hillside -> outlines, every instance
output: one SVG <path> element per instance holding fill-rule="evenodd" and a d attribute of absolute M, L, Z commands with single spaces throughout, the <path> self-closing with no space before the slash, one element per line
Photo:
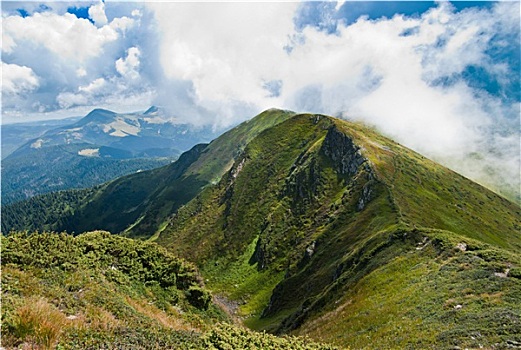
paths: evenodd
<path fill-rule="evenodd" d="M 175 160 L 179 153 L 172 153 L 168 157 L 142 158 L 126 157 L 124 151 L 106 147 L 97 148 L 97 156 L 81 155 L 82 150 L 94 150 L 90 144 L 73 144 L 60 146 L 51 146 L 41 149 L 33 149 L 15 157 L 8 157 L 2 161 L 2 204 L 14 203 L 41 194 L 63 190 L 88 188 L 112 180 L 121 176 L 165 166 Z"/>
<path fill-rule="evenodd" d="M 344 346 L 363 347 L 436 347 L 492 345 L 519 341 L 521 301 L 519 273 L 521 238 L 519 234 L 521 211 L 518 206 L 459 175 L 381 136 L 365 126 L 318 115 L 298 115 L 276 127 L 266 130 L 250 143 L 218 185 L 206 189 L 178 212 L 157 239 L 158 243 L 199 265 L 211 288 L 240 303 L 239 313 L 250 327 L 278 333 L 308 334 L 318 339 Z M 496 320 L 501 320 L 506 326 L 496 327 Z M 473 334 L 481 333 L 479 341 Z"/>
<path fill-rule="evenodd" d="M 7 349 L 22 348 L 53 349 L 94 349 L 107 348 L 130 349 L 210 349 L 260 347 L 266 349 L 333 349 L 333 347 L 319 344 L 297 338 L 278 338 L 270 335 L 254 333 L 222 322 L 228 321 L 228 317 L 212 300 L 210 293 L 202 284 L 200 276 L 193 265 L 173 256 L 155 244 L 136 241 L 111 235 L 106 232 L 90 232 L 75 238 L 65 234 L 15 234 L 2 238 L 2 346 Z"/>
<path fill-rule="evenodd" d="M 156 106 L 144 112 L 122 114 L 97 108 L 79 120 L 70 120 L 69 124 L 61 124 L 30 140 L 2 160 L 2 204 L 8 204 L 40 194 L 61 190 L 91 187 L 125 175 L 166 165 L 177 158 L 181 152 L 187 150 L 197 143 L 210 141 L 218 134 L 210 127 L 199 128 L 188 124 L 181 124 Z"/>
<path fill-rule="evenodd" d="M 367 126 L 326 116 L 269 110 L 231 130 L 209 144 L 197 146 L 166 167 L 121 178 L 96 189 L 69 197 L 70 205 L 62 205 L 67 214 L 56 213 L 36 220 L 33 230 L 46 223 L 46 229 L 67 229 L 78 233 L 98 228 L 125 235 L 153 240 L 170 252 L 197 265 L 208 289 L 234 307 L 231 316 L 253 329 L 278 334 L 308 335 L 317 341 L 356 348 L 504 348 L 521 344 L 521 207 L 481 186 L 382 136 Z M 6 207 L 8 216 L 38 217 L 36 211 L 47 203 L 48 197 L 41 196 L 38 203 L 26 202 L 20 213 L 12 206 Z"/>

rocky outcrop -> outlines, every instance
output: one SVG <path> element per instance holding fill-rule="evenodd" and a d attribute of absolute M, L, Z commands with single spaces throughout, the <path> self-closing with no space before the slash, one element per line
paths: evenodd
<path fill-rule="evenodd" d="M 258 264 L 257 266 L 258 270 L 262 270 L 266 267 L 267 263 L 267 260 L 265 243 L 263 243 L 261 238 L 260 237 L 257 241 L 256 245 L 255 250 L 249 261 L 250 265 L 251 264 L 259 263 Z"/>
<path fill-rule="evenodd" d="M 368 160 L 363 157 L 358 146 L 346 135 L 335 127 L 334 126 L 329 129 L 322 145 L 322 150 L 326 156 L 332 160 L 338 173 L 353 176 L 358 172 L 360 166 Z"/>
<path fill-rule="evenodd" d="M 320 171 L 315 159 L 308 160 L 309 154 L 304 155 L 306 156 L 300 156 L 290 170 L 290 175 L 287 177 L 284 189 L 281 194 L 293 198 L 294 206 L 300 206 L 312 201 L 316 195 L 321 182 Z"/>
<path fill-rule="evenodd" d="M 363 187 L 362 192 L 358 201 L 357 208 L 358 211 L 362 211 L 365 207 L 372 197 L 372 193 L 371 182 L 369 182 Z"/>

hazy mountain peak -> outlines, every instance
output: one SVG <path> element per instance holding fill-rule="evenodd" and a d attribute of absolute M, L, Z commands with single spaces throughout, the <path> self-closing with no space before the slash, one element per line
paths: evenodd
<path fill-rule="evenodd" d="M 156 106 L 152 106 L 143 113 L 146 115 L 157 114 L 159 112 L 159 108 Z"/>

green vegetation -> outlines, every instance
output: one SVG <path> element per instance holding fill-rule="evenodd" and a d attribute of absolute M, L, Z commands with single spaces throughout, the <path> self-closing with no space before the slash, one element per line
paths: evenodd
<path fill-rule="evenodd" d="M 135 241 L 112 235 L 106 232 L 92 232 L 75 237 L 65 234 L 46 233 L 29 235 L 18 233 L 2 238 L 2 330 L 4 346 L 14 346 L 25 343 L 51 348 L 57 344 L 64 348 L 97 348 L 114 342 L 122 347 L 145 345 L 149 343 L 174 347 L 195 337 L 191 332 L 203 329 L 210 319 L 207 314 L 222 318 L 220 311 L 208 303 L 208 293 L 202 286 L 195 266 L 174 257 L 163 249 L 154 244 Z M 203 292 L 195 296 L 191 294 L 194 288 Z"/>
<path fill-rule="evenodd" d="M 202 283 L 198 273 L 193 265 L 175 257 L 156 244 L 136 241 L 112 235 L 106 232 L 91 232 L 75 237 L 65 234 L 46 233 L 34 234 L 14 233 L 2 239 L 2 345 L 11 349 L 19 346 L 44 349 L 111 348 L 232 349 L 239 348 L 292 349 L 333 349 L 299 338 L 292 337 L 285 339 L 244 330 L 228 324 L 215 324 L 228 320 L 224 312 L 211 302 L 211 296 Z"/>
<path fill-rule="evenodd" d="M 509 343 L 521 342 L 521 281 L 510 274 L 504 274 L 513 265 L 521 264 L 521 257 L 473 240 L 443 231 L 407 231 L 394 233 L 393 242 L 377 253 L 353 262 L 353 267 L 339 278 L 331 288 L 306 311 L 310 316 L 308 321 L 293 333 L 307 335 L 319 340 L 339 344 L 348 344 L 354 348 L 366 347 L 377 348 L 426 348 L 434 346 L 438 348 L 480 348 L 507 347 Z M 370 271 L 359 274 L 366 264 L 364 259 L 370 258 L 375 267 Z M 336 301 L 320 310 L 318 305 L 327 303 L 327 299 Z"/>
<path fill-rule="evenodd" d="M 294 337 L 277 337 L 269 334 L 253 332 L 245 329 L 232 326 L 228 324 L 219 324 L 203 337 L 203 342 L 205 349 L 214 350 L 257 349 L 271 349 L 276 350 L 280 349 L 295 350 L 329 350 L 338 349 L 337 347 L 329 345 L 321 344 L 300 338 Z"/>
<path fill-rule="evenodd" d="M 19 202 L 6 206 L 2 206 L 1 211 L 2 217 L 1 226 L 2 232 L 7 233 L 10 231 L 21 231 L 25 230 L 30 231 L 51 231 L 57 226 L 62 226 L 74 213 L 75 208 L 79 208 L 96 189 L 96 187 L 91 189 L 73 190 L 55 192 L 44 195 L 35 196 L 29 200 Z"/>
<path fill-rule="evenodd" d="M 478 276 L 497 279 L 494 273 L 519 263 L 520 235 L 520 209 L 517 205 L 385 138 L 365 126 L 316 115 L 299 115 L 263 132 L 251 141 L 229 171 L 216 186 L 209 187 L 179 210 L 155 241 L 200 266 L 202 273 L 214 292 L 237 302 L 236 316 L 246 317 L 245 324 L 253 328 L 278 333 L 310 334 L 318 339 L 344 346 L 351 345 L 355 347 L 447 346 L 470 343 L 467 338 L 476 328 L 494 327 L 493 317 L 499 309 L 520 310 L 519 280 L 508 277 L 487 290 L 509 296 L 492 302 L 482 293 L 474 298 L 484 308 L 474 313 L 484 315 L 483 319 L 457 323 L 460 331 L 447 338 L 440 333 L 457 324 L 444 321 L 446 299 L 432 297 L 441 289 L 434 287 L 436 283 L 462 287 Z M 448 255 L 459 242 L 490 244 L 496 253 L 493 260 L 468 266 L 472 272 L 460 282 L 458 274 L 441 274 L 439 282 L 430 279 L 414 280 L 417 275 L 405 273 L 407 268 L 436 258 L 439 264 L 414 272 L 424 276 L 434 275 L 435 269 L 457 263 Z M 376 279 L 389 278 L 395 295 L 404 298 L 399 306 L 410 312 L 391 310 L 397 307 L 390 292 L 383 290 L 381 300 L 368 317 L 357 320 L 357 326 L 347 317 L 345 322 L 333 321 L 335 317 L 326 310 L 335 310 L 346 294 L 352 295 L 353 308 L 365 309 L 368 298 L 353 299 L 361 289 L 355 289 L 360 281 Z M 503 344 L 516 338 L 493 331 L 484 334 L 480 344 Z M 422 289 L 431 295 L 429 307 L 413 303 L 420 299 Z M 434 250 L 415 250 L 424 239 L 436 246 Z M 368 284 L 366 293 L 379 293 L 379 283 Z M 378 311 L 387 306 L 394 318 L 380 316 Z M 373 327 L 386 330 L 367 337 Z M 374 319 L 378 317 L 388 324 L 385 329 Z M 421 328 L 423 318 L 430 321 L 428 328 Z M 417 299 L 410 293 L 418 288 Z M 318 323 L 322 314 L 328 321 Z M 318 324 L 315 333 L 310 324 Z M 479 248 L 480 254 L 490 249 Z"/>

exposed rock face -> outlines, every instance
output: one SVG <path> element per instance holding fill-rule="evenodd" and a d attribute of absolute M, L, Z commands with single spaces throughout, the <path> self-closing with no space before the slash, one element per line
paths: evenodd
<path fill-rule="evenodd" d="M 317 191 L 320 185 L 321 180 L 320 175 L 320 170 L 315 160 L 312 160 L 306 165 L 309 155 L 302 154 L 297 160 L 290 170 L 291 172 L 286 181 L 285 188 L 281 196 L 288 196 L 293 198 L 294 204 L 296 207 L 297 205 L 311 202 L 317 194 Z"/>
<path fill-rule="evenodd" d="M 246 156 L 240 162 L 237 160 L 227 174 L 226 189 L 224 195 L 221 199 L 220 204 L 226 204 L 225 213 L 225 217 L 228 217 L 231 207 L 231 202 L 229 201 L 232 197 L 234 192 L 235 185 L 235 181 L 237 177 L 242 170 L 246 162 Z M 223 224 L 223 230 L 228 225 L 227 219 Z"/>
<path fill-rule="evenodd" d="M 322 145 L 322 149 L 325 155 L 331 159 L 335 163 L 337 172 L 341 174 L 346 174 L 352 176 L 357 173 L 360 166 L 367 161 L 362 155 L 360 151 L 360 148 L 353 143 L 352 139 L 334 127 L 329 129 Z"/>
<path fill-rule="evenodd" d="M 367 205 L 372 198 L 373 194 L 372 185 L 375 178 L 374 174 L 366 158 L 361 155 L 360 148 L 353 141 L 352 139 L 335 127 L 331 127 L 328 132 L 324 140 L 322 147 L 324 154 L 332 160 L 338 173 L 347 175 L 353 177 L 364 168 L 368 181 L 363 188 L 357 203 L 357 210 L 362 211 Z"/>
<path fill-rule="evenodd" d="M 371 200 L 372 190 L 369 181 L 363 188 L 362 193 L 358 201 L 357 208 L 358 212 L 364 209 L 367 203 Z"/>
<path fill-rule="evenodd" d="M 267 259 L 265 249 L 265 243 L 264 245 L 260 237 L 257 241 L 256 245 L 255 250 L 249 261 L 250 264 L 253 264 L 258 263 L 258 270 L 262 270 L 266 267 L 267 261 Z"/>

